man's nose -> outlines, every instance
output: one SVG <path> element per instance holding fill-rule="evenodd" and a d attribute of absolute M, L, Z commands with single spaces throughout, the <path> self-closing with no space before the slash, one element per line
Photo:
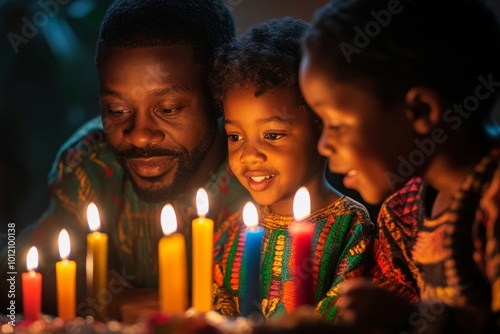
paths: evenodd
<path fill-rule="evenodd" d="M 136 113 L 132 119 L 128 128 L 125 133 L 125 138 L 128 142 L 136 147 L 142 148 L 151 145 L 157 144 L 164 140 L 164 133 L 156 123 L 156 122 L 151 116 L 146 113 Z"/>

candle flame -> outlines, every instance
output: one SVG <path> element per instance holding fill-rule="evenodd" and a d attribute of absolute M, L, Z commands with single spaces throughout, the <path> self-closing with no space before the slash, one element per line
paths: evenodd
<path fill-rule="evenodd" d="M 294 198 L 293 205 L 293 211 L 295 220 L 301 220 L 307 217 L 310 213 L 310 196 L 308 191 L 306 187 L 301 187 L 296 193 Z"/>
<path fill-rule="evenodd" d="M 206 192 L 203 188 L 199 188 L 197 192 L 196 198 L 196 202 L 198 214 L 198 216 L 204 216 L 208 213 L 209 207 L 208 196 Z"/>
<path fill-rule="evenodd" d="M 244 224 L 248 227 L 254 227 L 258 225 L 258 215 L 257 210 L 255 206 L 252 202 L 247 202 L 244 207 L 243 212 L 243 218 Z"/>
<path fill-rule="evenodd" d="M 68 258 L 70 253 L 70 248 L 71 248 L 69 235 L 66 229 L 62 229 L 59 234 L 58 241 L 59 250 L 61 259 L 63 259 L 63 260 Z"/>
<path fill-rule="evenodd" d="M 28 271 L 30 271 L 36 269 L 38 266 L 38 252 L 36 247 L 34 246 L 32 247 L 31 247 L 27 255 L 27 267 Z"/>
<path fill-rule="evenodd" d="M 87 212 L 87 218 L 89 226 L 91 231 L 96 231 L 100 229 L 100 220 L 98 210 L 95 204 L 93 202 L 88 205 Z"/>
<path fill-rule="evenodd" d="M 161 225 L 164 235 L 168 235 L 176 231 L 177 227 L 177 223 L 176 216 L 173 206 L 170 204 L 168 204 L 163 207 L 161 214 Z"/>

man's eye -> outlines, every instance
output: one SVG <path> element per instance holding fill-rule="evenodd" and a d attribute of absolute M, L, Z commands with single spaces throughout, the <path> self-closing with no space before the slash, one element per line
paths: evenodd
<path fill-rule="evenodd" d="M 273 133 L 269 133 L 265 134 L 264 138 L 266 139 L 273 140 L 277 140 L 283 137 L 284 135 L 285 134 Z"/>
<path fill-rule="evenodd" d="M 181 108 L 157 108 L 156 111 L 163 114 L 168 114 L 166 115 L 175 113 Z"/>
<path fill-rule="evenodd" d="M 124 114 L 130 112 L 126 109 L 120 109 L 108 108 L 108 113 L 113 114 Z"/>
<path fill-rule="evenodd" d="M 229 134 L 227 135 L 228 141 L 235 142 L 239 141 L 241 137 L 239 135 Z"/>

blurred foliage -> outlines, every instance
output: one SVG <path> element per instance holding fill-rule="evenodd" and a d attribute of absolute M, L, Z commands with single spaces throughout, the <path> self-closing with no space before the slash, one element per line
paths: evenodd
<path fill-rule="evenodd" d="M 15 222 L 19 228 L 35 220 L 42 213 L 47 201 L 47 176 L 59 147 L 83 122 L 99 113 L 98 87 L 97 74 L 94 63 L 94 50 L 101 20 L 111 1 L 85 0 L 41 0 L 37 1 L 15 0 L 0 0 L 0 30 L 2 37 L 0 44 L 0 182 L 0 223 Z"/>

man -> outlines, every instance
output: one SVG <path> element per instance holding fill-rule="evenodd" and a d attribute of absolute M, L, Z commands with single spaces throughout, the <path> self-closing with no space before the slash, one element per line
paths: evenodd
<path fill-rule="evenodd" d="M 71 258 L 77 261 L 79 296 L 78 312 L 82 315 L 98 314 L 103 304 L 108 306 L 108 315 L 117 316 L 112 307 L 128 294 L 124 287 L 147 288 L 154 292 L 158 285 L 158 241 L 163 235 L 160 223 L 160 211 L 167 202 L 173 204 L 177 214 L 178 230 L 185 233 L 189 259 L 190 241 L 190 222 L 197 214 L 194 206 L 196 190 L 203 186 L 209 195 L 210 205 L 209 216 L 219 223 L 231 213 L 241 209 L 248 195 L 226 167 L 226 139 L 219 123 L 220 114 L 211 97 L 206 80 L 206 73 L 211 64 L 213 49 L 234 37 L 234 25 L 230 13 L 220 0 L 189 1 L 183 0 L 145 1 L 117 0 L 109 8 L 102 23 L 96 49 L 96 60 L 99 77 L 101 108 L 101 116 L 87 123 L 68 140 L 60 150 L 50 177 L 50 185 L 52 192 L 51 206 L 38 223 L 22 233 L 17 242 L 18 267 L 25 262 L 27 250 L 33 245 L 38 247 L 44 290 L 52 291 L 52 298 L 44 298 L 44 302 L 55 299 L 54 267 L 58 257 L 57 236 L 62 228 L 68 229 L 71 240 Z M 103 231 L 109 234 L 109 288 L 98 302 L 84 298 L 85 238 L 89 230 L 86 214 L 90 202 L 95 202 L 99 211 Z M 50 313 L 55 312 L 52 305 L 44 305 L 43 312 Z M 145 293 L 141 289 L 136 295 L 144 297 Z"/>

